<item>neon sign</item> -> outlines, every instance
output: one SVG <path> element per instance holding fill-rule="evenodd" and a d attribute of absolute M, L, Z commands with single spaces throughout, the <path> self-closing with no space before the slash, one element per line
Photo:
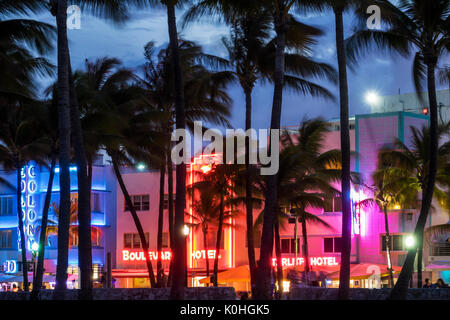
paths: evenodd
<path fill-rule="evenodd" d="M 15 260 L 6 260 L 3 265 L 3 267 L 4 273 L 9 274 L 13 274 L 17 272 L 17 261 Z"/>
<path fill-rule="evenodd" d="M 311 257 L 310 260 L 310 265 L 313 266 L 336 266 L 340 265 L 336 262 L 336 257 Z M 304 258 L 282 258 L 282 267 L 297 266 L 302 266 L 304 263 Z M 274 268 L 277 264 L 276 258 L 272 258 L 272 265 Z"/>
<path fill-rule="evenodd" d="M 21 192 L 22 196 L 21 200 L 22 216 L 23 216 L 25 239 L 28 250 L 32 250 L 31 246 L 35 241 L 35 237 L 36 231 L 34 223 L 35 223 L 38 217 L 36 210 L 38 198 L 36 194 L 38 190 L 38 185 L 37 178 L 38 172 L 36 164 L 33 162 L 31 162 L 27 165 L 21 168 Z M 21 249 L 20 240 L 20 231 L 18 228 L 18 244 L 19 252 Z"/>
<path fill-rule="evenodd" d="M 352 189 L 351 192 L 351 201 L 352 223 L 352 235 L 365 235 L 365 217 L 363 211 L 361 207 L 361 202 L 366 198 L 361 190 L 360 189 L 357 193 L 356 191 Z"/>
<path fill-rule="evenodd" d="M 143 251 L 137 251 L 122 250 L 122 261 L 145 261 L 146 257 Z M 198 250 L 191 253 L 191 258 L 197 260 L 209 258 L 207 259 L 215 259 L 216 255 L 216 250 Z M 161 261 L 170 261 L 172 257 L 171 251 L 161 251 Z M 158 251 L 149 251 L 150 259 L 152 262 L 158 259 Z M 221 256 L 219 253 L 219 259 Z"/>

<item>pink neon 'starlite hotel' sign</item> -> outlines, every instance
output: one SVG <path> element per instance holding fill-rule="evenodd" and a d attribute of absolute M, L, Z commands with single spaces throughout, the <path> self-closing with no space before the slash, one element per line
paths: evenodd
<path fill-rule="evenodd" d="M 146 257 L 143 251 L 136 251 L 122 250 L 122 261 L 145 261 Z M 216 250 L 197 250 L 191 253 L 192 258 L 198 260 L 207 259 L 214 260 L 216 255 Z M 161 261 L 169 261 L 172 257 L 172 253 L 169 251 L 161 251 Z M 158 260 L 158 251 L 149 251 L 150 259 L 152 261 Z M 219 254 L 219 259 L 221 258 L 221 254 Z"/>
<path fill-rule="evenodd" d="M 338 262 L 336 262 L 336 257 L 311 257 L 310 260 L 310 265 L 313 266 L 339 266 Z M 304 258 L 282 258 L 282 267 L 296 266 L 300 266 L 304 265 Z M 276 258 L 272 258 L 272 266 L 276 267 L 277 263 Z"/>

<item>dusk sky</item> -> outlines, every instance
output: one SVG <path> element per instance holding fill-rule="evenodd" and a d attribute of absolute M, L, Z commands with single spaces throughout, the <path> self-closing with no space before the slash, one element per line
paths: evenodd
<path fill-rule="evenodd" d="M 166 11 L 159 9 L 132 10 L 130 21 L 124 25 L 117 27 L 104 21 L 82 13 L 81 30 L 69 30 L 69 34 L 72 63 L 74 69 L 84 68 L 84 59 L 92 60 L 106 56 L 119 58 L 126 67 L 135 68 L 144 63 L 143 48 L 147 42 L 154 41 L 158 47 L 165 47 L 168 43 L 168 37 Z M 397 56 L 375 53 L 363 59 L 354 73 L 349 70 L 350 114 L 369 113 L 369 107 L 364 100 L 364 94 L 370 90 L 375 90 L 381 95 L 397 94 L 399 89 L 404 93 L 414 92 L 414 87 L 411 79 L 412 61 Z M 339 117 L 339 102 L 327 101 L 320 98 L 311 98 L 287 92 L 284 96 L 282 126 L 297 125 L 305 117 L 321 116 L 327 119 Z M 222 37 L 230 34 L 227 26 L 213 23 L 204 19 L 180 31 L 183 38 L 202 44 L 205 52 L 225 57 L 226 53 L 221 41 Z M 314 57 L 319 61 L 329 63 L 336 67 L 336 55 L 334 35 L 334 17 L 331 13 L 321 15 L 317 14 L 299 18 L 302 22 L 322 28 L 326 34 L 318 40 L 318 44 L 314 51 Z M 253 128 L 267 128 L 270 124 L 273 90 L 273 85 L 258 85 L 253 94 Z M 231 122 L 234 128 L 243 128 L 245 115 L 244 110 L 244 96 L 239 86 L 233 86 L 229 91 L 234 102 Z M 353 22 L 351 16 L 345 16 L 347 37 L 350 33 Z M 322 84 L 328 88 L 338 97 L 338 87 L 326 82 Z M 55 19 L 48 14 L 40 16 L 40 20 L 53 24 Z M 178 10 L 177 16 L 180 23 L 183 11 Z M 56 64 L 56 53 L 51 56 L 51 60 Z M 446 57 L 442 64 L 450 63 L 450 58 Z"/>

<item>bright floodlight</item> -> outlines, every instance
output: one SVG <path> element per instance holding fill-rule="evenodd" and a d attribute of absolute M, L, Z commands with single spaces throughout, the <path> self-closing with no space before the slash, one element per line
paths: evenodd
<path fill-rule="evenodd" d="M 140 171 L 141 171 L 145 170 L 146 166 L 144 165 L 146 164 L 140 163 L 137 165 L 137 169 Z"/>
<path fill-rule="evenodd" d="M 184 224 L 183 233 L 185 236 L 189 235 L 189 228 L 186 224 L 185 226 Z"/>
<path fill-rule="evenodd" d="M 377 104 L 379 100 L 379 95 L 374 91 L 370 91 L 366 93 L 365 99 L 368 104 L 373 105 Z"/>
<path fill-rule="evenodd" d="M 413 236 L 411 235 L 410 235 L 405 238 L 405 246 L 408 248 L 412 248 L 415 244 L 415 240 Z"/>
<path fill-rule="evenodd" d="M 32 247 L 31 245 L 31 250 L 34 251 L 38 251 L 39 247 L 39 244 L 37 242 L 33 242 Z"/>

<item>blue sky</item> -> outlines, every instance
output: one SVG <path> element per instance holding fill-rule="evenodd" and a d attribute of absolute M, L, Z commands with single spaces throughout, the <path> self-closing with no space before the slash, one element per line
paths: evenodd
<path fill-rule="evenodd" d="M 81 30 L 69 30 L 69 36 L 72 64 L 74 69 L 84 68 L 84 59 L 93 60 L 98 57 L 106 56 L 119 58 L 125 66 L 134 68 L 144 63 L 143 48 L 147 42 L 154 41 L 157 46 L 166 46 L 168 41 L 166 11 L 161 9 L 151 9 L 147 10 L 132 10 L 130 21 L 118 28 L 104 21 L 82 13 Z M 413 92 L 414 88 L 411 78 L 411 61 L 397 56 L 393 57 L 385 54 L 374 53 L 362 60 L 354 73 L 349 71 L 350 114 L 369 113 L 369 107 L 364 100 L 364 94 L 371 89 L 382 95 L 397 94 L 399 89 L 402 93 Z M 339 117 L 339 106 L 336 102 L 302 96 L 292 93 L 286 92 L 284 96 L 282 120 L 282 126 L 297 125 L 305 117 L 321 116 L 327 119 Z M 208 21 L 200 21 L 181 31 L 182 36 L 203 46 L 205 52 L 222 56 L 226 54 L 220 38 L 228 35 L 229 30 L 226 26 Z M 301 17 L 302 22 L 322 28 L 326 34 L 319 39 L 313 55 L 318 61 L 329 63 L 336 67 L 336 56 L 334 34 L 334 17 L 332 13 Z M 253 93 L 253 128 L 269 128 L 272 103 L 273 85 L 258 85 Z M 230 87 L 229 93 L 234 102 L 231 123 L 234 128 L 243 128 L 245 115 L 243 94 L 240 87 Z M 338 97 L 338 87 L 325 82 L 323 84 Z M 351 17 L 345 16 L 346 32 L 351 31 L 352 21 Z M 39 19 L 54 25 L 54 17 L 43 15 Z M 179 10 L 176 15 L 180 21 L 183 12 Z M 49 58 L 56 63 L 56 52 Z M 449 56 L 444 63 L 450 63 Z"/>

